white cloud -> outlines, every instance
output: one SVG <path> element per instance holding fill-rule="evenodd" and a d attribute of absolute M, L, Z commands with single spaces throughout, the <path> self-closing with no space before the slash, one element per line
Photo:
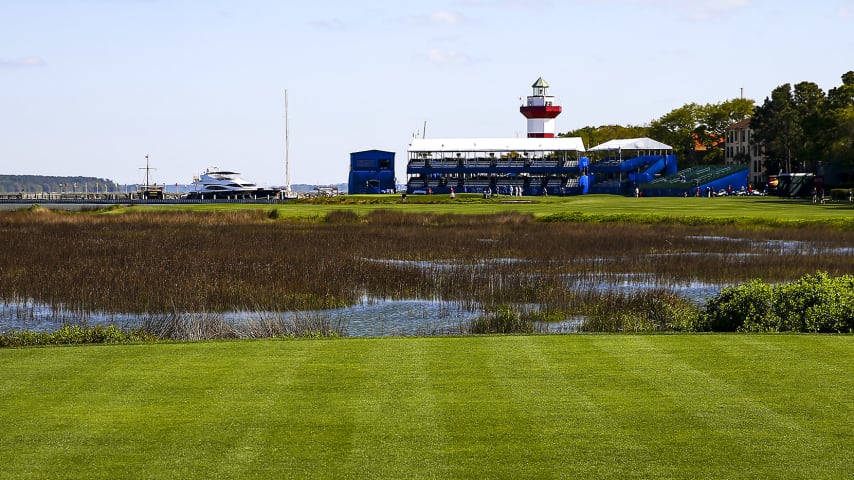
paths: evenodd
<path fill-rule="evenodd" d="M 551 0 L 459 0 L 455 3 L 460 6 L 471 7 L 506 8 L 515 9 L 538 10 L 546 10 L 554 7 L 554 2 Z"/>
<path fill-rule="evenodd" d="M 327 20 L 321 20 L 310 22 L 311 26 L 319 29 L 340 31 L 345 29 L 345 25 L 344 22 L 338 19 L 331 19 Z"/>
<path fill-rule="evenodd" d="M 434 48 L 427 51 L 427 60 L 434 64 L 446 66 L 449 65 L 464 65 L 472 63 L 472 59 L 467 53 L 451 50 L 445 50 Z"/>
<path fill-rule="evenodd" d="M 41 57 L 37 56 L 27 56 L 29 57 L 7 58 L 0 58 L 0 67 L 39 67 L 45 65 L 45 61 Z"/>
<path fill-rule="evenodd" d="M 706 20 L 728 15 L 730 13 L 750 6 L 751 0 L 694 0 L 687 2 L 679 2 L 681 8 L 690 19 L 699 20 Z"/>
<path fill-rule="evenodd" d="M 465 23 L 464 17 L 456 12 L 446 11 L 443 10 L 435 12 L 429 15 L 423 15 L 415 16 L 411 18 L 412 23 L 423 26 L 430 25 L 459 25 Z"/>
<path fill-rule="evenodd" d="M 445 11 L 439 11 L 431 15 L 431 19 L 434 24 L 458 24 L 463 23 L 463 18 L 458 14 L 453 12 Z"/>
<path fill-rule="evenodd" d="M 734 12 L 750 7 L 753 0 L 583 0 L 589 3 L 603 3 L 608 2 L 614 4 L 628 4 L 652 7 L 664 10 L 677 12 L 682 16 L 690 20 L 699 21 L 704 21 L 726 16 Z"/>

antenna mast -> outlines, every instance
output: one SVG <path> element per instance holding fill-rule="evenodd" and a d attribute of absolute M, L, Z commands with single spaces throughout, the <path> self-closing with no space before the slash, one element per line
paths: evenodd
<path fill-rule="evenodd" d="M 291 193 L 291 184 L 289 168 L 289 134 L 288 111 L 288 93 L 286 88 L 285 93 L 285 169 L 286 191 Z"/>
<path fill-rule="evenodd" d="M 147 153 L 145 156 L 146 162 L 146 166 L 144 167 L 140 167 L 141 170 L 145 170 L 145 183 L 144 187 L 147 188 L 151 185 L 150 183 L 149 172 L 153 169 L 149 167 L 149 156 Z"/>

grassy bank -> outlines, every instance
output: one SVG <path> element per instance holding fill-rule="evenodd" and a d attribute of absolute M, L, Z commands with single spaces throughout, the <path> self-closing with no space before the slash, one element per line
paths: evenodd
<path fill-rule="evenodd" d="M 179 206 L 144 206 L 130 208 L 142 210 L 164 210 L 187 209 L 195 211 L 228 211 L 254 209 L 276 210 L 276 217 L 307 220 L 322 220 L 328 213 L 345 210 L 361 216 L 377 210 L 387 210 L 421 214 L 461 214 L 488 215 L 506 213 L 528 214 L 538 218 L 567 216 L 568 220 L 606 221 L 621 220 L 648 222 L 682 222 L 694 224 L 705 223 L 714 224 L 725 223 L 745 225 L 771 225 L 790 226 L 794 225 L 835 224 L 848 228 L 854 227 L 854 205 L 840 202 L 815 205 L 806 200 L 758 197 L 698 198 L 661 197 L 637 198 L 608 195 L 593 195 L 562 197 L 524 197 L 521 202 L 512 197 L 496 197 L 485 201 L 480 195 L 462 194 L 452 201 L 446 195 L 410 195 L 404 203 L 398 195 L 356 195 L 296 202 L 275 206 L 223 204 Z M 123 213 L 126 209 L 114 209 L 113 213 Z"/>
<path fill-rule="evenodd" d="M 854 404 L 854 336 L 708 336 L 544 336 L 231 342 L 0 350 L 0 408 L 2 478 L 711 478 L 848 478 L 854 471 Z"/>

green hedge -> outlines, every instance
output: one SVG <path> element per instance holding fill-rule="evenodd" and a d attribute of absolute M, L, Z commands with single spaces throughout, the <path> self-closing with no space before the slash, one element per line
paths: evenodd
<path fill-rule="evenodd" d="M 850 333 L 854 333 L 854 276 L 848 275 L 830 278 L 824 271 L 813 275 L 807 275 L 794 282 L 772 286 L 760 280 L 756 280 L 736 286 L 724 288 L 718 295 L 707 302 L 703 315 L 705 328 L 712 331 L 781 332 Z"/>

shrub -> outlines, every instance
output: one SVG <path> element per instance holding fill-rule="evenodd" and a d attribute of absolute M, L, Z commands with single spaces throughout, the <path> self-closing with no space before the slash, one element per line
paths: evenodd
<path fill-rule="evenodd" d="M 12 332 L 0 336 L 0 347 L 19 347 L 45 345 L 98 344 L 109 343 L 133 343 L 156 340 L 153 336 L 140 330 L 124 331 L 113 325 L 106 327 L 99 325 L 88 328 L 77 325 L 66 325 L 53 332 L 28 331 Z"/>
<path fill-rule="evenodd" d="M 744 284 L 723 288 L 718 295 L 708 301 L 705 307 L 705 326 L 708 330 L 722 332 L 732 332 L 744 329 L 750 331 L 756 331 L 763 330 L 772 323 L 770 318 L 773 301 L 773 290 L 771 286 L 760 280 L 753 280 Z"/>
<path fill-rule="evenodd" d="M 718 295 L 707 302 L 703 314 L 705 326 L 712 331 L 784 332 L 805 332 L 828 333 L 854 332 L 854 276 L 847 275 L 831 279 L 824 271 L 813 275 L 807 275 L 793 282 L 772 286 L 759 280 L 723 289 Z"/>
<path fill-rule="evenodd" d="M 846 276 L 831 278 L 824 272 L 819 272 L 815 275 L 807 275 L 794 282 L 775 287 L 774 306 L 774 315 L 778 321 L 778 330 L 783 331 L 812 332 L 824 333 L 854 331 L 854 291 L 854 277 Z"/>

